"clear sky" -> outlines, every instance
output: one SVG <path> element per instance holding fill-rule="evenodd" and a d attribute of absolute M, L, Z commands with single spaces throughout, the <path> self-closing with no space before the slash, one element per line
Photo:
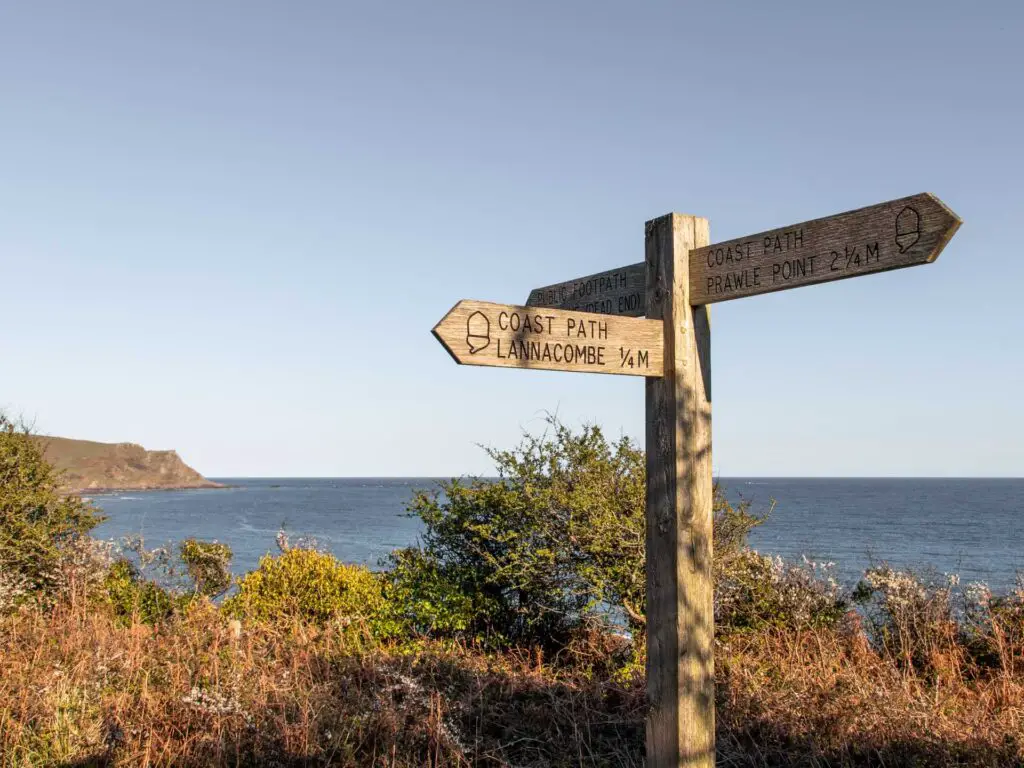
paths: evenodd
<path fill-rule="evenodd" d="M 644 221 L 672 210 L 708 216 L 715 242 L 924 191 L 934 192 L 965 221 L 935 264 L 713 306 L 714 468 L 719 475 L 1024 475 L 1024 191 L 1024 5 L 1018 2 L 698 3 L 437 3 L 247 2 L 26 2 L 0 5 L 0 405 L 52 434 L 175 449 L 207 475 L 454 475 L 490 470 L 477 443 L 508 447 L 549 410 L 643 440 L 643 383 L 638 378 L 456 367 L 429 329 L 461 297 L 519 304 L 533 287 L 642 260 Z"/>

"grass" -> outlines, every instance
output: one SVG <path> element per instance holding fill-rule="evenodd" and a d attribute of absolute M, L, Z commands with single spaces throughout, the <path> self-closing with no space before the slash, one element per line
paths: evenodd
<path fill-rule="evenodd" d="M 352 642 L 350 634 L 298 624 L 279 628 L 265 623 L 244 629 L 238 638 L 216 609 L 201 604 L 183 617 L 163 625 L 119 627 L 102 613 L 64 609 L 50 615 L 28 610 L 3 620 L 4 653 L 0 659 L 0 747 L 4 765 L 460 765 L 476 762 L 499 765 L 546 759 L 553 745 L 566 738 L 599 760 L 623 752 L 631 737 L 637 747 L 642 713 L 635 686 L 618 686 L 617 707 L 609 703 L 606 683 L 537 663 L 530 655 L 485 656 L 454 645 L 428 644 L 420 648 L 375 648 Z"/>
<path fill-rule="evenodd" d="M 48 611 L 25 607 L 0 620 L 0 766 L 142 766 L 339 765 L 362 766 L 639 766 L 643 764 L 644 681 L 622 665 L 630 654 L 622 639 L 593 630 L 551 660 L 530 652 L 487 653 L 452 643 L 426 642 L 382 646 L 341 627 L 262 623 L 238 627 L 207 601 L 198 601 L 184 614 L 154 626 L 119 623 L 106 609 L 80 601 Z M 717 646 L 719 764 L 730 766 L 1024 766 L 1024 675 L 1018 669 L 1024 647 L 1005 648 L 1007 663 L 978 667 L 959 645 L 932 649 L 932 662 L 925 670 L 906 665 L 898 655 L 870 644 L 855 622 L 839 628 L 765 631 L 721 636 Z"/>
<path fill-rule="evenodd" d="M 331 555 L 289 546 L 238 582 L 239 592 L 218 608 L 207 599 L 226 587 L 229 550 L 219 545 L 187 542 L 180 553 L 194 584 L 169 593 L 86 535 L 96 521 L 81 500 L 57 493 L 57 478 L 31 439 L 0 415 L 0 739 L 0 768 L 27 766 L 514 766 L 643 766 L 644 757 L 644 647 L 591 623 L 574 588 L 583 582 L 615 604 L 643 606 L 643 455 L 624 441 L 611 449 L 595 428 L 577 437 L 560 428 L 556 442 L 529 442 L 518 452 L 494 454 L 517 482 L 445 487 L 445 500 L 420 494 L 416 511 L 431 528 L 430 549 L 399 560 L 386 579 L 337 562 Z M 787 563 L 746 549 L 744 536 L 760 520 L 723 502 L 715 511 L 715 588 L 718 756 L 724 766 L 1024 766 L 1024 582 L 1003 596 L 979 583 L 961 584 L 955 575 L 910 572 L 874 565 L 851 593 L 828 577 L 828 565 Z M 418 630 L 452 638 L 486 636 L 488 648 L 412 636 Z M 536 497 L 535 479 L 554 466 L 573 470 L 547 479 L 546 493 Z M 572 509 L 573 526 L 551 525 L 552 510 Z M 174 569 L 170 559 L 138 549 L 140 560 Z M 622 477 L 631 478 L 625 499 L 619 496 Z M 604 492 L 575 497 L 578 487 Z"/>
<path fill-rule="evenodd" d="M 719 650 L 719 682 L 720 748 L 726 765 L 877 766 L 1012 766 L 1024 764 L 1024 676 L 1011 677 L 1000 672 L 966 675 L 951 664 L 939 672 L 924 674 L 901 667 L 898 660 L 871 648 L 861 636 L 830 630 L 811 630 L 799 632 L 767 633 L 726 639 Z"/>

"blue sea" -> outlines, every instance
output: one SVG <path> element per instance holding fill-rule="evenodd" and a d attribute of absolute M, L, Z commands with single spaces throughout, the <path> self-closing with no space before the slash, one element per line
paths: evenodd
<path fill-rule="evenodd" d="M 749 500 L 753 512 L 765 512 L 775 500 L 770 519 L 752 533 L 751 544 L 763 553 L 835 563 L 834 572 L 841 581 L 852 585 L 871 562 L 960 574 L 962 581 L 984 581 L 998 591 L 1013 585 L 1018 571 L 1024 572 L 1024 479 L 779 479 L 735 478 L 719 480 L 732 501 Z M 292 537 L 311 537 L 342 560 L 377 567 L 392 549 L 415 543 L 422 530 L 420 522 L 405 511 L 416 490 L 436 487 L 437 480 L 428 478 L 217 479 L 229 488 L 212 490 L 131 492 L 97 495 L 92 500 L 109 518 L 94 531 L 98 537 L 116 539 L 130 535 L 143 535 L 147 547 L 166 545 L 190 536 L 227 542 L 235 552 L 233 570 L 239 574 L 255 567 L 261 555 L 277 551 L 275 536 L 282 527 Z"/>

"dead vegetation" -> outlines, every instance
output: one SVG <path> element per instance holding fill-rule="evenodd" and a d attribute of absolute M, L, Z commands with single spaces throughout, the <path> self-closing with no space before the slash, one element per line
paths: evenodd
<path fill-rule="evenodd" d="M 624 639 L 594 629 L 581 636 L 555 658 L 544 659 L 539 651 L 486 652 L 438 641 L 381 645 L 342 626 L 246 624 L 238 635 L 229 618 L 206 600 L 195 600 L 183 614 L 154 625 L 118 621 L 109 608 L 80 601 L 45 610 L 24 606 L 0 620 L 0 761 L 3 766 L 167 765 L 538 766 L 643 765 L 643 679 Z M 720 764 L 741 766 L 1008 766 L 1024 764 L 1024 677 L 1018 670 L 1024 647 L 1004 644 L 1005 659 L 982 665 L 960 641 L 934 646 L 925 669 L 909 665 L 892 648 L 870 643 L 856 620 L 835 627 L 736 633 L 720 637 L 717 650 Z"/>
<path fill-rule="evenodd" d="M 282 551 L 236 582 L 237 591 L 219 606 L 210 601 L 226 587 L 229 548 L 188 539 L 178 550 L 190 582 L 178 589 L 147 579 L 141 567 L 173 560 L 171 550 L 134 549 L 138 566 L 87 535 L 97 519 L 86 502 L 58 493 L 57 476 L 32 439 L 0 416 L 0 766 L 314 766 L 642 766 L 644 758 L 643 456 L 624 441 L 610 447 L 595 428 L 576 435 L 560 427 L 549 441 L 529 441 L 517 452 L 496 454 L 505 470 L 500 483 L 447 484 L 444 495 L 419 495 L 412 505 L 430 529 L 423 547 L 398 550 L 383 574 L 339 563 L 331 554 L 280 543 Z M 872 567 L 852 594 L 830 578 L 828 564 L 784 562 L 746 548 L 745 533 L 762 520 L 718 498 L 715 509 L 718 762 L 728 766 L 1022 766 L 1024 758 L 1024 587 L 994 597 L 983 583 L 961 585 L 956 577 Z M 601 623 L 597 602 L 619 607 L 635 638 Z"/>

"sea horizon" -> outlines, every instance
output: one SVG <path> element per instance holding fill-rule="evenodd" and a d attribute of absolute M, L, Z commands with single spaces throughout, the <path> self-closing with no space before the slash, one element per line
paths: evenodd
<path fill-rule="evenodd" d="M 868 566 L 884 562 L 896 567 L 960 573 L 965 581 L 987 581 L 993 588 L 1008 589 L 1024 569 L 1024 478 L 784 477 L 718 477 L 731 503 L 749 503 L 752 514 L 769 514 L 765 523 L 751 531 L 749 544 L 760 552 L 799 561 L 833 562 L 837 578 L 846 583 L 854 583 Z M 344 561 L 377 567 L 393 550 L 414 544 L 423 532 L 422 523 L 407 511 L 416 491 L 431 491 L 449 477 L 350 476 L 324 477 L 221 477 L 210 478 L 228 484 L 228 488 L 154 491 L 117 491 L 90 496 L 108 519 L 94 531 L 98 537 L 112 539 L 142 534 L 151 547 L 193 536 L 227 542 L 235 551 L 234 569 L 237 574 L 254 568 L 260 556 L 276 551 L 275 537 L 281 527 L 294 537 L 311 537 Z"/>

